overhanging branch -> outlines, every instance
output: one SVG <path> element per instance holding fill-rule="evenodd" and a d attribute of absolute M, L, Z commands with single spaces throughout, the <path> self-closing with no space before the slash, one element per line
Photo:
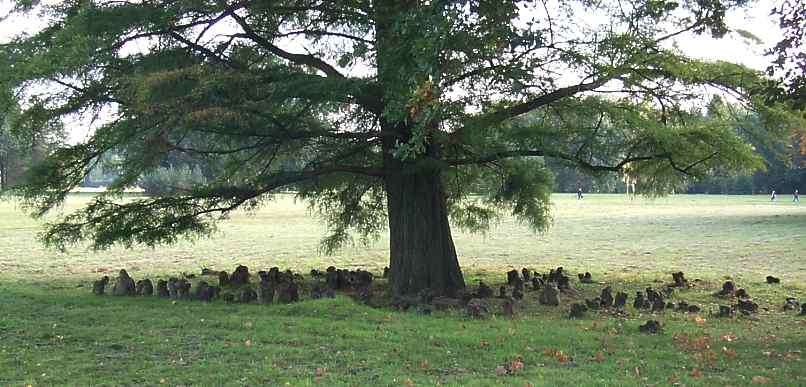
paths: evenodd
<path fill-rule="evenodd" d="M 280 57 L 299 65 L 307 66 L 321 71 L 330 77 L 345 78 L 335 67 L 312 55 L 298 54 L 291 53 L 280 48 L 267 39 L 257 34 L 243 17 L 234 13 L 230 16 L 243 28 L 244 33 L 233 35 L 239 37 L 246 38 L 253 41 L 270 52 Z"/>

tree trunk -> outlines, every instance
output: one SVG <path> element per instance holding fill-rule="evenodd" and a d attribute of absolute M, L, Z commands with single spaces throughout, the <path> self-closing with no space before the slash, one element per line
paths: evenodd
<path fill-rule="evenodd" d="M 429 289 L 435 294 L 452 296 L 465 286 L 463 276 L 460 269 L 449 225 L 447 204 L 439 169 L 416 166 L 409 162 L 402 162 L 388 156 L 386 162 L 386 172 L 385 183 L 387 199 L 390 239 L 390 278 L 392 295 L 414 294 L 424 289 Z"/>
<path fill-rule="evenodd" d="M 411 122 L 395 117 L 393 122 L 386 121 L 386 117 L 382 117 L 381 126 L 384 132 L 397 134 L 383 138 L 383 163 L 390 237 L 390 282 L 393 295 L 410 295 L 427 288 L 438 295 L 454 295 L 464 284 L 450 230 L 446 198 L 441 178 L 441 169 L 428 162 L 439 158 L 438 147 L 432 146 L 415 160 L 402 160 L 393 156 L 398 142 L 403 143 L 411 139 Z M 414 0 L 382 0 L 375 3 L 377 61 L 378 65 L 378 79 L 384 94 L 381 98 L 381 104 L 399 100 L 411 92 L 409 83 L 401 81 L 401 74 L 416 75 L 418 63 L 405 53 L 411 43 L 394 27 L 401 17 L 417 6 L 418 2 Z M 424 74 L 420 74 L 421 81 L 428 79 Z"/>
<path fill-rule="evenodd" d="M 4 160 L 0 160 L 0 191 L 4 191 L 7 187 L 7 171 L 6 169 Z"/>

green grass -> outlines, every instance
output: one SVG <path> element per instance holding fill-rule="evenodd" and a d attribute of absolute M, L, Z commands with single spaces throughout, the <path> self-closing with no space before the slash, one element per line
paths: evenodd
<path fill-rule="evenodd" d="M 13 202 L 0 202 L 0 385 L 284 385 L 405 385 L 409 379 L 415 385 L 635 385 L 667 384 L 669 380 L 687 385 L 748 385 L 754 376 L 768 377 L 770 385 L 806 385 L 805 355 L 794 351 L 806 351 L 806 319 L 779 310 L 785 295 L 806 299 L 806 207 L 783 201 L 771 203 L 761 196 L 677 196 L 655 200 L 628 200 L 620 195 L 588 195 L 580 203 L 570 195 L 555 195 L 555 223 L 548 235 L 536 236 L 509 218 L 483 237 L 454 231 L 457 248 L 469 285 L 478 278 L 501 283 L 505 270 L 527 266 L 543 271 L 560 265 L 573 272 L 589 270 L 600 284 L 574 285 L 590 298 L 606 284 L 634 295 L 634 290 L 670 282 L 670 271 L 683 270 L 689 279 L 701 278 L 696 287 L 677 292 L 672 299 L 700 303 L 705 311 L 697 316 L 668 312 L 656 315 L 634 311 L 626 318 L 596 312 L 581 320 L 567 320 L 567 305 L 556 308 L 535 305 L 535 294 L 529 292 L 518 319 L 467 320 L 457 312 L 436 312 L 430 316 L 359 305 L 347 297 L 271 306 L 169 301 L 155 298 L 96 297 L 89 294 L 89 281 L 98 277 L 96 270 L 126 268 L 135 279 L 198 271 L 202 266 L 230 270 L 239 262 L 255 270 L 277 265 L 305 272 L 330 265 L 381 270 L 387 259 L 386 239 L 368 247 L 349 248 L 330 258 L 316 252 L 324 228 L 300 206 L 285 196 L 253 215 L 235 214 L 215 238 L 160 248 L 115 249 L 97 253 L 79 247 L 65 254 L 43 249 L 35 239 L 41 223 L 23 216 Z M 717 319 L 706 312 L 723 301 L 710 296 L 727 276 L 746 288 L 763 309 L 758 316 Z M 637 327 L 651 317 L 664 322 L 664 334 L 640 335 Z M 495 367 L 520 358 L 524 367 L 511 375 L 496 375 Z M 88 200 L 86 195 L 69 199 L 65 211 Z M 763 284 L 768 273 L 782 278 L 782 285 Z M 562 351 L 570 360 L 560 362 L 552 353 Z"/>

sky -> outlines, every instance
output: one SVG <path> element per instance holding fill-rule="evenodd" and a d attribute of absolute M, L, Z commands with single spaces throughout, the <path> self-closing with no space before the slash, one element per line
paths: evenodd
<path fill-rule="evenodd" d="M 748 40 L 734 32 L 722 39 L 714 39 L 707 36 L 690 34 L 681 36 L 676 43 L 684 52 L 693 57 L 712 60 L 724 60 L 741 64 L 760 70 L 765 70 L 772 58 L 763 56 L 764 50 L 779 41 L 782 34 L 775 17 L 769 15 L 771 10 L 780 0 L 761 0 L 755 2 L 751 8 L 741 12 L 735 12 L 728 15 L 728 26 L 734 30 L 746 30 L 761 40 L 760 44 Z M 43 26 L 43 21 L 33 18 L 21 19 L 17 18 L 3 21 L 0 25 L 0 42 L 6 42 L 12 36 L 24 31 L 30 33 L 34 32 Z M 90 131 L 89 126 L 86 122 L 66 122 L 70 137 L 67 143 L 77 143 L 84 139 Z M 6 0 L 0 0 L 0 15 L 5 15 L 10 7 L 10 2 Z"/>

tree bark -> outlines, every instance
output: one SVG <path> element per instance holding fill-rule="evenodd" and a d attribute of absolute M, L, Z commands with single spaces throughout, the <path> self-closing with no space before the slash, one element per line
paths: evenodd
<path fill-rule="evenodd" d="M 386 168 L 385 186 L 387 194 L 387 202 L 390 238 L 390 278 L 392 295 L 401 295 L 414 294 L 424 289 L 428 289 L 435 294 L 452 296 L 465 286 L 452 238 L 448 216 L 447 203 L 439 169 L 420 166 L 416 163 L 397 160 L 387 153 L 385 164 Z"/>

